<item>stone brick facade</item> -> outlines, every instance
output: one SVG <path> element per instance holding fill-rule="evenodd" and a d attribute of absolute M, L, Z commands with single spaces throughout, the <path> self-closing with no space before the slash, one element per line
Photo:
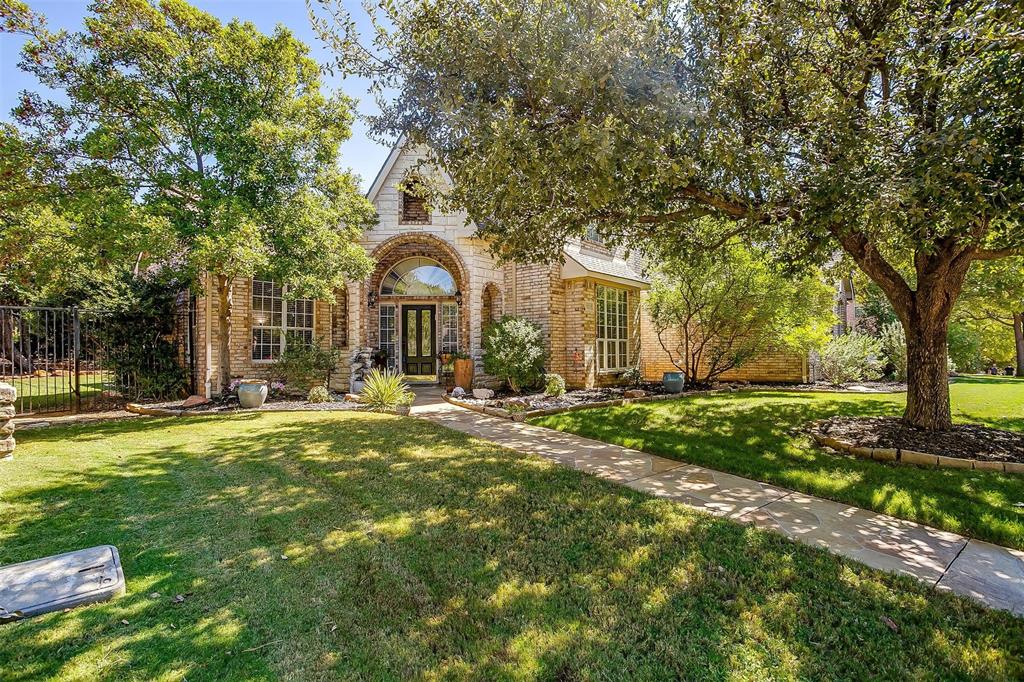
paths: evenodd
<path fill-rule="evenodd" d="M 619 372 L 599 372 L 596 354 L 597 316 L 597 287 L 602 284 L 627 291 L 629 363 L 640 365 L 647 379 L 660 379 L 662 372 L 674 369 L 660 346 L 643 311 L 641 282 L 627 283 L 595 273 L 591 275 L 567 274 L 562 264 L 497 264 L 486 242 L 475 237 L 475 228 L 464 214 L 441 214 L 420 203 L 415 217 L 398 187 L 408 174 L 425 172 L 417 165 L 423 156 L 409 149 L 393 152 L 369 194 L 379 214 L 379 224 L 364 235 L 363 245 L 376 261 L 375 272 L 364 282 L 352 282 L 331 301 L 316 301 L 314 308 L 314 334 L 321 342 L 343 350 L 343 358 L 331 381 L 334 390 L 348 390 L 350 383 L 349 357 L 355 352 L 379 347 L 380 305 L 435 304 L 436 348 L 441 349 L 441 303 L 455 302 L 457 296 L 414 298 L 381 296 L 380 284 L 391 268 L 406 258 L 422 257 L 434 260 L 450 273 L 459 292 L 458 348 L 477 358 L 477 381 L 486 382 L 480 361 L 483 328 L 504 314 L 522 315 L 542 327 L 548 356 L 547 369 L 562 374 L 569 386 L 578 387 L 620 383 Z M 252 360 L 252 288 L 249 279 L 233 282 L 231 372 L 234 377 L 270 378 L 271 363 Z M 218 304 L 213 278 L 207 282 L 208 296 L 198 296 L 196 321 L 198 378 L 205 394 L 220 393 L 217 364 L 219 359 Z M 727 377 L 755 381 L 800 381 L 803 369 L 802 358 L 769 353 Z"/>

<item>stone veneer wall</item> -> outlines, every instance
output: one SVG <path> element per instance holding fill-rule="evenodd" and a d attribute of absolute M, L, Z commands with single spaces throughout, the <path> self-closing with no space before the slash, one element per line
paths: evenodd
<path fill-rule="evenodd" d="M 221 393 L 219 362 L 220 352 L 219 314 L 220 306 L 214 278 L 207 279 L 206 291 L 196 299 L 196 363 L 197 391 L 205 395 L 205 384 L 209 379 L 211 395 Z M 251 279 L 237 278 L 232 283 L 233 302 L 232 307 L 231 377 L 271 380 L 271 362 L 252 360 L 252 335 L 253 319 L 251 303 Z M 349 373 L 348 348 L 347 294 L 344 290 L 339 292 L 334 302 L 317 300 L 314 306 L 314 337 L 343 350 L 342 358 L 331 379 L 331 390 L 347 390 Z M 209 335 L 209 350 L 206 344 Z"/>
<path fill-rule="evenodd" d="M 737 369 L 726 372 L 719 377 L 723 381 L 743 381 L 773 383 L 799 383 L 804 380 L 806 368 L 805 360 L 801 354 L 790 351 L 770 351 L 759 356 Z M 671 361 L 659 342 L 657 334 L 646 310 L 646 306 L 642 306 L 640 317 L 644 342 L 641 367 L 645 378 L 651 381 L 660 381 L 664 372 L 678 371 Z M 673 347 L 672 337 L 666 337 L 666 346 Z"/>

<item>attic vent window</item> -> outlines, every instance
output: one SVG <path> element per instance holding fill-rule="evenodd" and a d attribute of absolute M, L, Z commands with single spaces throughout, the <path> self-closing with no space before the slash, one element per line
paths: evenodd
<path fill-rule="evenodd" d="M 431 217 L 427 207 L 425 199 L 421 196 L 416 183 L 414 182 L 406 189 L 401 191 L 400 224 L 429 224 L 431 221 Z"/>

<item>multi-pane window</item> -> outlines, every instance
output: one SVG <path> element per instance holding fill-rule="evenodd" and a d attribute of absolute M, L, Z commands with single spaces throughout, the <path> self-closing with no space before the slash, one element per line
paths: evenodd
<path fill-rule="evenodd" d="M 598 245 L 603 247 L 605 244 L 604 240 L 598 230 L 596 224 L 590 222 L 585 229 L 584 240 L 593 244 Z"/>
<path fill-rule="evenodd" d="M 442 353 L 453 353 L 458 351 L 458 305 L 455 303 L 441 303 L 441 347 L 440 349 Z"/>
<path fill-rule="evenodd" d="M 598 371 L 624 371 L 629 365 L 628 308 L 628 295 L 627 290 L 599 285 L 597 289 L 597 351 Z"/>
<path fill-rule="evenodd" d="M 252 334 L 252 360 L 257 361 L 269 361 L 278 359 L 289 340 L 298 340 L 304 343 L 312 343 L 314 328 L 314 303 L 312 299 L 286 299 L 287 288 L 270 280 L 253 279 L 252 284 L 252 299 L 251 304 L 253 321 Z"/>
<path fill-rule="evenodd" d="M 392 304 L 381 304 L 379 311 L 379 348 L 387 352 L 387 364 L 388 368 L 393 369 L 397 367 L 397 344 L 396 321 L 396 306 Z"/>

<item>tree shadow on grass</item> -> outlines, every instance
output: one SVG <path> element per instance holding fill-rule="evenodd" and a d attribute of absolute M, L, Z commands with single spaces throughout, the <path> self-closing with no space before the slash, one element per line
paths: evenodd
<path fill-rule="evenodd" d="M 838 453 L 816 446 L 803 430 L 809 422 L 834 415 L 867 416 L 898 414 L 902 404 L 895 398 L 827 399 L 820 395 L 747 392 L 735 394 L 567 413 L 537 420 L 542 425 L 821 496 L 1017 548 L 1024 548 L 1024 510 L 1013 505 L 1024 500 L 1024 477 L 993 472 L 951 469 L 928 469 L 877 462 Z"/>
<path fill-rule="evenodd" d="M 120 547 L 130 594 L 113 602 L 6 626 L 0 632 L 0 659 L 13 680 L 76 676 L 153 678 L 177 673 L 192 679 L 328 678 L 401 679 L 420 676 L 560 678 L 705 678 L 782 676 L 848 678 L 1020 674 L 1023 622 L 944 595 L 931 595 L 914 580 L 884 575 L 759 530 L 710 517 L 420 421 L 363 415 L 301 416 L 104 424 L 87 431 L 28 435 L 14 472 L 22 477 L 3 493 L 10 514 L 0 521 L 0 564 L 108 541 Z M 883 616 L 899 623 L 899 633 L 887 628 Z M 183 604 L 171 604 L 174 594 L 188 595 Z M 32 480 L 35 465 L 45 472 Z"/>

